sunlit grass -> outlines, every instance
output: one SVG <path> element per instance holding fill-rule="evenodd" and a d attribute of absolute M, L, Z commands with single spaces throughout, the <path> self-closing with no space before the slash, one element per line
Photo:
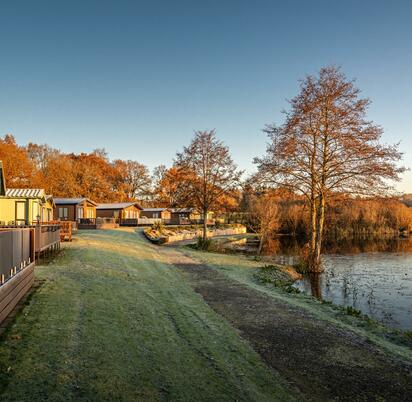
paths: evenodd
<path fill-rule="evenodd" d="M 212 311 L 199 295 L 193 292 L 180 273 L 167 262 L 167 257 L 132 230 L 113 231 L 88 231 L 79 233 L 73 243 L 65 245 L 62 255 L 50 264 L 36 268 L 36 276 L 46 282 L 33 296 L 26 307 L 0 341 L 0 401 L 7 401 L 93 401 L 114 400 L 121 401 L 182 400 L 191 401 L 244 400 L 267 401 L 292 399 L 280 378 L 264 364 L 260 358 L 226 321 Z"/>

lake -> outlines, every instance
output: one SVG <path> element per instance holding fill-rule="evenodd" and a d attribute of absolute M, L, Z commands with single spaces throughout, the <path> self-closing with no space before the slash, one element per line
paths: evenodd
<path fill-rule="evenodd" d="M 388 326 L 404 330 L 412 330 L 412 238 L 389 238 L 385 239 L 356 239 L 341 241 L 330 241 L 325 243 L 323 262 L 325 270 L 321 275 L 307 276 L 294 284 L 298 289 L 321 299 L 333 302 L 334 304 L 353 307 Z M 303 240 L 287 236 L 279 236 L 269 241 L 263 252 L 267 256 L 269 256 L 279 263 L 293 264 L 296 260 L 296 256 L 304 244 Z M 256 243 L 249 237 L 247 246 L 242 251 L 253 250 Z"/>

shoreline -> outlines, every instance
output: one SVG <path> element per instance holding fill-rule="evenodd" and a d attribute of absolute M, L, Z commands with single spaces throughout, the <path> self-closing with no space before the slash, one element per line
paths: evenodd
<path fill-rule="evenodd" d="M 301 308 L 321 320 L 344 329 L 353 331 L 379 347 L 384 349 L 390 354 L 394 353 L 398 357 L 412 365 L 412 330 L 401 330 L 387 326 L 354 309 L 349 308 L 326 301 L 322 301 L 292 286 L 295 281 L 290 277 L 290 281 L 278 280 L 275 276 L 274 281 L 262 280 L 257 273 L 264 268 L 262 261 L 257 261 L 247 256 L 231 253 L 224 254 L 212 251 L 201 251 L 189 247 L 175 245 L 182 253 L 200 260 L 230 278 L 279 300 L 296 307 Z M 281 264 L 276 264 L 277 270 Z"/>

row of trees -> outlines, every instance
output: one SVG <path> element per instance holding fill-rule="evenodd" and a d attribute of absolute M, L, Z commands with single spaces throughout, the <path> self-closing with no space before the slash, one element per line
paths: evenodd
<path fill-rule="evenodd" d="M 383 198 L 345 197 L 341 196 L 329 200 L 324 219 L 329 223 L 325 228 L 324 236 L 330 240 L 369 236 L 392 235 L 402 233 L 406 233 L 412 229 L 412 209 L 403 202 L 396 198 Z M 303 197 L 299 197 L 286 191 L 276 191 L 268 191 L 262 194 L 244 192 L 240 207 L 240 212 L 235 212 L 229 215 L 230 220 L 243 222 L 251 230 L 261 234 L 262 244 L 275 233 L 293 235 L 306 238 L 310 231 L 310 210 Z"/>
<path fill-rule="evenodd" d="M 146 166 L 138 162 L 129 160 L 109 160 L 107 153 L 102 148 L 89 153 L 67 154 L 43 144 L 30 143 L 25 146 L 18 145 L 13 135 L 6 135 L 0 139 L 0 159 L 4 164 L 6 180 L 9 187 L 22 188 L 44 188 L 46 192 L 57 197 L 88 197 L 98 202 L 106 202 L 136 200 L 147 206 L 169 207 L 200 206 L 197 191 L 202 176 L 203 183 L 213 179 L 216 191 L 209 189 L 207 198 L 203 200 L 208 210 L 212 204 L 217 211 L 235 210 L 238 206 L 239 191 L 235 185 L 226 186 L 220 177 L 211 178 L 215 174 L 216 162 L 224 169 L 233 164 L 227 148 L 217 139 L 214 132 L 199 132 L 195 134 L 196 142 L 207 141 L 202 146 L 211 147 L 214 156 L 205 164 L 199 164 L 197 157 L 198 148 L 184 148 L 183 153 L 177 155 L 175 164 L 170 169 L 163 165 L 154 168 L 152 174 Z M 232 174 L 229 167 L 225 177 Z M 197 170 L 199 166 L 203 168 L 203 173 Z M 238 180 L 241 173 L 236 172 Z"/>
<path fill-rule="evenodd" d="M 385 145 L 381 143 L 382 129 L 365 118 L 369 100 L 360 98 L 360 92 L 337 67 L 322 68 L 318 76 L 308 76 L 301 83 L 299 94 L 290 101 L 290 110 L 285 113 L 285 120 L 282 125 L 270 124 L 263 130 L 268 134 L 269 140 L 265 156 L 254 159 L 259 171 L 248 183 L 254 195 L 249 203 L 249 216 L 255 217 L 251 223 L 261 234 L 263 242 L 268 234 L 279 229 L 282 225 L 281 212 L 285 215 L 294 232 L 304 227 L 309 236 L 306 261 L 311 271 L 316 272 L 321 270 L 320 258 L 328 209 L 338 197 L 367 197 L 389 194 L 393 188 L 388 183 L 398 180 L 405 169 L 398 164 L 402 156 L 397 145 Z M 241 172 L 231 158 L 228 147 L 217 139 L 214 130 L 196 132 L 192 142 L 176 155 L 174 164 L 169 170 L 164 166 L 157 167 L 151 177 L 145 165 L 133 161 L 109 160 L 104 150 L 96 150 L 89 154 L 65 154 L 46 145 L 29 144 L 25 147 L 18 146 L 10 135 L 0 140 L 0 159 L 4 160 L 8 184 L 14 186 L 40 186 L 56 196 L 84 196 L 100 201 L 126 200 L 137 198 L 145 203 L 169 207 L 190 205 L 196 207 L 206 216 L 208 211 L 229 211 L 238 209 Z M 301 210 L 307 210 L 308 219 L 304 218 Z M 299 213 L 302 217 L 300 224 L 295 220 Z M 206 238 L 206 221 L 203 234 Z"/>
<path fill-rule="evenodd" d="M 151 178 L 147 167 L 137 162 L 118 160 L 110 161 L 105 151 L 97 149 L 91 153 L 72 154 L 65 154 L 46 145 L 30 143 L 26 146 L 19 146 L 12 135 L 7 135 L 0 139 L 0 160 L 3 160 L 6 182 L 9 187 L 24 188 L 44 188 L 46 192 L 52 194 L 56 197 L 88 197 L 98 202 L 123 201 L 133 199 L 150 192 Z"/>

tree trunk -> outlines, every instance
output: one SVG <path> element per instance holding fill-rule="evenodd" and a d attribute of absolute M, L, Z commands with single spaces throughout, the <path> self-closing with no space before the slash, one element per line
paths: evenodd
<path fill-rule="evenodd" d="M 262 251 L 265 239 L 264 234 L 261 234 L 259 237 L 259 238 L 258 255 L 260 256 Z"/>
<path fill-rule="evenodd" d="M 317 209 L 316 200 L 314 196 L 311 197 L 310 226 L 310 232 L 309 251 L 307 256 L 308 260 L 306 262 L 309 271 L 312 272 L 314 271 L 314 266 L 316 249 L 317 241 Z"/>
<path fill-rule="evenodd" d="M 322 242 L 324 225 L 325 215 L 325 199 L 322 193 L 319 197 L 319 202 L 317 210 L 316 237 L 315 247 L 312 261 L 311 272 L 322 272 L 323 268 L 321 262 L 321 258 Z"/>
<path fill-rule="evenodd" d="M 207 213 L 208 213 L 207 209 L 204 209 L 203 212 L 203 240 L 205 241 L 207 238 Z"/>

